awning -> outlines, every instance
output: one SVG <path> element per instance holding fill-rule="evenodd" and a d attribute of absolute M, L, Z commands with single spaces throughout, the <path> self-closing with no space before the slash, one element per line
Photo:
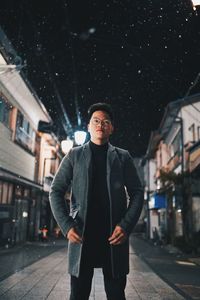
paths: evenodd
<path fill-rule="evenodd" d="M 43 186 L 35 182 L 25 178 L 21 176 L 6 170 L 0 167 L 0 179 L 7 180 L 13 183 L 16 183 L 25 185 L 37 188 L 41 190 L 43 190 Z"/>

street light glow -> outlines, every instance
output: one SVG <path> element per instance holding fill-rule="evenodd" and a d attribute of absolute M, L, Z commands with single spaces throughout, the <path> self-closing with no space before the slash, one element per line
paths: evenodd
<path fill-rule="evenodd" d="M 74 134 L 75 141 L 77 145 L 83 145 L 86 139 L 86 132 L 84 131 L 76 131 Z"/>
<path fill-rule="evenodd" d="M 22 214 L 23 218 L 27 218 L 28 217 L 28 213 L 25 211 L 24 210 Z"/>
<path fill-rule="evenodd" d="M 63 153 L 66 154 L 68 153 L 73 146 L 73 141 L 69 139 L 61 141 L 61 148 Z"/>
<path fill-rule="evenodd" d="M 195 10 L 196 10 L 196 6 L 199 6 L 200 4 L 200 0 L 192 0 L 193 8 Z"/>

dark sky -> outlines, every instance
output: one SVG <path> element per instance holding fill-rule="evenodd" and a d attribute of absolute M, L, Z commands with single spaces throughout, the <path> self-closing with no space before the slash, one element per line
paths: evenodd
<path fill-rule="evenodd" d="M 115 113 L 115 132 L 112 138 L 114 144 L 129 150 L 133 155 L 140 156 L 145 154 L 151 130 L 158 129 L 166 105 L 170 102 L 184 96 L 200 70 L 200 27 L 199 16 L 194 13 L 190 0 L 151 0 L 140 0 L 80 1 L 74 0 L 70 1 L 58 0 L 51 1 L 21 0 L 17 1 L 2 1 L 0 13 L 1 25 L 11 41 L 18 54 L 26 65 L 23 70 L 56 124 L 61 123 L 62 115 L 58 98 L 61 98 L 73 127 L 77 126 L 77 117 L 76 108 L 79 108 L 83 128 L 87 123 L 87 107 L 93 103 L 103 101 L 111 104 Z M 199 92 L 200 87 L 198 83 L 195 88 L 191 90 L 191 94 Z"/>

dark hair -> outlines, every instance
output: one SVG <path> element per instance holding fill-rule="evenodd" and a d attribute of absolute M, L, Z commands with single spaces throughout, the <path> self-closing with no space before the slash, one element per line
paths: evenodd
<path fill-rule="evenodd" d="M 113 118 L 113 113 L 112 109 L 110 105 L 106 103 L 104 103 L 98 102 L 100 103 L 96 103 L 91 105 L 88 110 L 88 114 L 89 120 L 91 119 L 92 115 L 95 111 L 103 111 L 107 113 L 111 121 L 113 122 L 114 116 Z"/>

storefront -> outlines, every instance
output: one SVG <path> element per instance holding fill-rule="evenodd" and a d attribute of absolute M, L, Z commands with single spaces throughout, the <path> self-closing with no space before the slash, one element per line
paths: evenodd
<path fill-rule="evenodd" d="M 156 240 L 162 240 L 164 237 L 167 227 L 167 219 L 166 206 L 167 208 L 166 198 L 165 194 L 153 193 L 150 198 L 149 203 L 150 232 L 150 238 Z"/>
<path fill-rule="evenodd" d="M 43 193 L 42 186 L 34 182 L 28 180 L 17 175 L 7 171 L 0 168 L 0 245 L 12 245 L 37 238 L 39 226 L 40 226 L 40 216 L 42 201 Z"/>

